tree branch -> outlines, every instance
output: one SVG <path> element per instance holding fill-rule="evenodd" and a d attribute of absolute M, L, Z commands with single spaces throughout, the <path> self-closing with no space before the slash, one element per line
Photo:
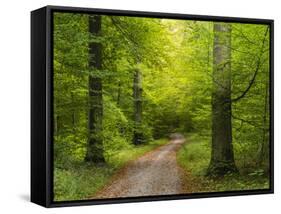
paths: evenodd
<path fill-rule="evenodd" d="M 113 17 L 109 18 L 111 19 L 113 25 L 118 29 L 120 33 L 124 36 L 125 40 L 127 40 L 128 44 L 131 44 L 132 49 L 136 55 L 137 59 L 138 62 L 140 57 L 138 52 L 137 49 L 138 47 L 139 49 L 139 45 L 126 31 L 125 32 L 121 26 L 120 22 Z"/>
<path fill-rule="evenodd" d="M 242 118 L 240 118 L 232 114 L 231 115 L 231 116 L 233 119 L 238 120 L 242 122 L 250 125 L 256 128 L 258 128 L 262 130 L 264 130 L 264 127 L 257 125 L 251 121 L 246 120 Z"/>
<path fill-rule="evenodd" d="M 257 63 L 257 65 L 253 76 L 250 82 L 249 83 L 249 84 L 242 94 L 237 97 L 233 99 L 230 100 L 233 102 L 234 102 L 238 101 L 244 97 L 245 97 L 245 96 L 250 89 L 254 83 L 259 70 L 261 65 L 261 58 L 263 54 L 263 51 L 265 42 L 269 27 L 268 26 L 265 32 L 261 49 L 261 53 L 258 58 Z"/>

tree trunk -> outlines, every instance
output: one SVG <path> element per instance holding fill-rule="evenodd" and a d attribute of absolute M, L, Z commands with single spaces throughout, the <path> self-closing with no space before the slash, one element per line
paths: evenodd
<path fill-rule="evenodd" d="M 71 96 L 72 108 L 72 114 L 71 118 L 72 122 L 72 129 L 74 134 L 75 134 L 76 122 L 76 116 L 75 107 L 74 94 L 75 93 L 71 92 Z"/>
<path fill-rule="evenodd" d="M 120 105 L 121 91 L 121 83 L 119 80 L 118 85 L 117 97 L 117 101 L 116 101 L 118 108 Z"/>
<path fill-rule="evenodd" d="M 211 176 L 222 176 L 228 173 L 237 172 L 237 169 L 235 165 L 234 158 L 232 140 L 231 104 L 231 31 L 231 24 L 225 23 L 214 23 L 214 33 L 213 56 L 213 82 L 212 105 L 212 146 L 211 159 L 207 174 Z"/>
<path fill-rule="evenodd" d="M 60 128 L 59 125 L 59 116 L 56 114 L 55 113 L 54 120 L 54 135 L 58 136 L 59 134 L 60 129 L 58 128 Z"/>
<path fill-rule="evenodd" d="M 102 46 L 100 42 L 90 41 L 89 44 L 89 67 L 90 73 L 88 79 L 89 99 L 88 122 L 88 143 L 87 152 L 85 160 L 90 161 L 96 163 L 101 163 L 105 162 L 103 151 L 102 123 L 103 115 L 103 110 L 102 87 L 102 78 L 95 74 L 92 74 L 101 69 L 102 63 Z M 100 36 L 101 30 L 101 16 L 95 15 L 89 15 L 89 31 L 90 35 L 95 37 Z"/>
<path fill-rule="evenodd" d="M 134 126 L 133 143 L 136 145 L 143 143 L 143 135 L 141 127 L 142 119 L 142 91 L 141 76 L 141 72 L 139 68 L 136 68 L 134 75 L 133 91 L 134 105 Z"/>
<path fill-rule="evenodd" d="M 269 154 L 268 150 L 268 146 L 265 145 L 268 143 L 267 132 L 268 134 L 269 125 L 267 121 L 268 107 L 268 91 L 269 93 L 268 85 L 268 81 L 265 86 L 265 90 L 264 107 L 263 124 L 263 130 L 262 141 L 259 149 L 258 160 L 258 166 L 262 166 L 263 161 L 267 159 Z"/>

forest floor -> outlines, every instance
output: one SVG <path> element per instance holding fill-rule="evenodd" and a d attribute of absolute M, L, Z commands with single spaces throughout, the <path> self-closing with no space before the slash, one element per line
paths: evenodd
<path fill-rule="evenodd" d="M 105 198 L 128 197 L 159 195 L 163 195 L 187 193 L 189 186 L 186 179 L 186 173 L 177 163 L 177 151 L 181 148 L 186 139 L 182 138 L 180 139 L 172 139 L 169 143 L 159 147 L 156 149 L 147 153 L 139 158 L 131 162 L 116 173 L 105 187 L 91 198 Z"/>

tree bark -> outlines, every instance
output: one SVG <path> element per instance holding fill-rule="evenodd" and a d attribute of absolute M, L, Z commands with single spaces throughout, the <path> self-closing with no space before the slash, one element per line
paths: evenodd
<path fill-rule="evenodd" d="M 232 141 L 232 132 L 231 109 L 231 49 L 228 47 L 231 47 L 231 24 L 225 23 L 214 23 L 213 63 L 213 82 L 212 105 L 212 146 L 211 159 L 207 174 L 211 176 L 222 176 L 227 173 L 238 172 L 234 161 L 234 157 Z"/>
<path fill-rule="evenodd" d="M 89 43 L 89 67 L 90 73 L 88 79 L 89 100 L 88 121 L 88 143 L 87 152 L 85 160 L 96 163 L 102 163 L 106 161 L 103 154 L 103 144 L 102 129 L 103 109 L 102 86 L 102 80 L 100 76 L 92 73 L 96 73 L 95 71 L 101 70 L 102 64 L 102 46 L 101 42 L 93 41 L 91 40 Z M 90 36 L 94 36 L 96 37 L 100 36 L 101 30 L 101 16 L 97 15 L 89 15 L 89 30 Z"/>
<path fill-rule="evenodd" d="M 137 68 L 135 69 L 134 78 L 133 89 L 134 107 L 134 126 L 133 143 L 136 145 L 138 145 L 144 142 L 143 139 L 143 135 L 141 127 L 142 119 L 142 93 L 141 72 L 139 68 Z"/>

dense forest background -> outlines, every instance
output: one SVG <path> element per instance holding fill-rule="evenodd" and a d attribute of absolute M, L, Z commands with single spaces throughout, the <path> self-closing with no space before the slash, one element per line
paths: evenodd
<path fill-rule="evenodd" d="M 145 18 L 64 13 L 54 13 L 54 186 L 55 200 L 72 200 L 87 199 L 106 184 L 114 172 L 128 162 L 161 145 L 168 143 L 169 136 L 174 133 L 180 133 L 186 137 L 186 143 L 177 153 L 178 164 L 192 176 L 196 187 L 190 192 L 222 191 L 269 188 L 269 61 L 269 26 L 265 25 L 165 19 Z"/>

